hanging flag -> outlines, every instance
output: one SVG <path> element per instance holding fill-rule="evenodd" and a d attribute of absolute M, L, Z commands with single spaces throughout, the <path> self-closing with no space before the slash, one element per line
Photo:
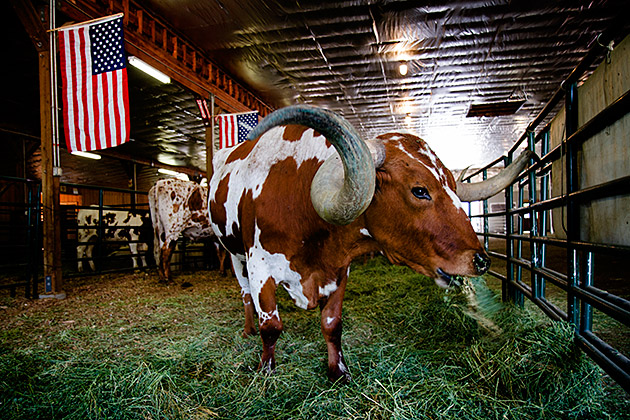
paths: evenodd
<path fill-rule="evenodd" d="M 119 14 L 59 29 L 60 49 L 60 65 L 62 76 L 62 84 L 64 129 L 67 147 L 70 152 L 97 150 L 117 146 L 129 140 L 129 109 L 126 62 L 123 39 L 122 14 Z"/>
<path fill-rule="evenodd" d="M 235 114 L 222 114 L 217 116 L 216 119 L 219 123 L 220 139 L 220 143 L 219 148 L 231 147 L 246 140 L 246 137 L 251 130 L 258 124 L 258 111 Z"/>
<path fill-rule="evenodd" d="M 201 118 L 205 125 L 209 125 L 211 121 L 211 114 L 208 108 L 207 102 L 206 100 L 201 98 L 197 98 L 196 101 L 197 106 L 199 110 L 201 117 Z"/>

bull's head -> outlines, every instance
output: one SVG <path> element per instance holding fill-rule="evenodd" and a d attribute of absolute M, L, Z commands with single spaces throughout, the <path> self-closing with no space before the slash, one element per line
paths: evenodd
<path fill-rule="evenodd" d="M 384 135 L 375 140 L 364 142 L 356 130 L 343 118 L 329 111 L 305 105 L 298 105 L 280 109 L 267 117 L 250 133 L 249 138 L 255 138 L 276 125 L 298 124 L 313 128 L 327 138 L 338 152 L 322 164 L 314 178 L 311 187 L 311 200 L 316 211 L 327 222 L 338 225 L 348 225 L 365 212 L 365 222 L 370 234 L 379 244 L 385 254 L 392 262 L 407 265 L 417 271 L 434 278 L 441 287 L 449 283 L 457 276 L 475 276 L 483 274 L 489 267 L 489 260 L 470 224 L 461 202 L 481 200 L 494 195 L 509 185 L 529 162 L 531 155 L 524 154 L 505 170 L 489 180 L 472 184 L 456 183 L 451 173 L 420 138 L 407 134 Z"/>

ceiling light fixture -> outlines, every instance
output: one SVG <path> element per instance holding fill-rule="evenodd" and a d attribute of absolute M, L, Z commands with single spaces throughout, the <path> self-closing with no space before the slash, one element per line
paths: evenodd
<path fill-rule="evenodd" d="M 171 82 L 171 78 L 165 74 L 151 66 L 137 57 L 133 56 L 128 57 L 129 64 L 135 67 L 165 84 Z"/>
<path fill-rule="evenodd" d="M 76 151 L 71 153 L 73 155 L 82 157 L 96 160 L 100 160 L 101 159 L 101 155 L 96 154 L 87 152 L 80 151 Z"/>
<path fill-rule="evenodd" d="M 185 174 L 172 170 L 164 168 L 159 168 L 158 171 L 159 173 L 172 176 L 182 180 L 188 180 L 188 176 Z"/>
<path fill-rule="evenodd" d="M 400 74 L 404 76 L 407 75 L 408 69 L 408 68 L 407 64 L 403 62 L 403 63 L 400 64 L 399 69 Z"/>

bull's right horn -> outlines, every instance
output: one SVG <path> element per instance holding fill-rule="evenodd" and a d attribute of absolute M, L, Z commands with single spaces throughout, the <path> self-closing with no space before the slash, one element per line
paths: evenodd
<path fill-rule="evenodd" d="M 457 196 L 464 202 L 469 202 L 483 200 L 495 195 L 509 186 L 529 164 L 530 160 L 539 160 L 538 156 L 530 150 L 526 150 L 521 153 L 517 159 L 496 175 L 486 180 L 480 182 L 472 183 L 457 182 Z"/>
<path fill-rule="evenodd" d="M 313 129 L 325 136 L 339 153 L 330 157 L 318 170 L 311 184 L 311 200 L 316 211 L 327 222 L 338 225 L 349 224 L 365 211 L 372 199 L 375 188 L 375 166 L 369 149 L 353 126 L 340 116 L 330 111 L 307 105 L 293 105 L 274 112 L 263 119 L 248 135 L 248 139 L 254 139 L 275 126 L 291 124 L 302 125 Z"/>

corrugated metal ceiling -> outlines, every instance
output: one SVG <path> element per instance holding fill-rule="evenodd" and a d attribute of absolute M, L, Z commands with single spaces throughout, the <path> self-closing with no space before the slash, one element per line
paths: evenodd
<path fill-rule="evenodd" d="M 164 16 L 187 37 L 207 51 L 233 74 L 279 107 L 300 101 L 339 111 L 368 137 L 390 131 L 409 130 L 425 138 L 447 165 L 454 169 L 485 164 L 500 156 L 524 130 L 526 126 L 595 41 L 596 37 L 622 11 L 623 1 L 453 1 L 249 1 L 227 0 L 204 2 L 189 0 L 143 0 L 142 4 Z M 522 100 L 522 105 L 513 115 L 466 117 L 472 105 Z M 407 76 L 400 75 L 399 65 L 404 62 L 409 66 Z"/>
<path fill-rule="evenodd" d="M 597 41 L 597 36 L 625 10 L 628 1 L 615 0 L 569 1 L 511 1 L 507 0 L 469 1 L 348 1 L 138 0 L 138 4 L 160 16 L 176 30 L 210 55 L 218 64 L 276 108 L 299 102 L 325 107 L 338 112 L 349 120 L 367 137 L 391 131 L 411 131 L 424 138 L 451 169 L 482 166 L 503 154 L 522 133 L 571 70 Z M 205 171 L 205 128 L 197 111 L 194 95 L 176 82 L 163 86 L 129 67 L 132 142 L 113 149 L 120 153 L 148 160 Z M 489 113 L 503 114 L 506 101 L 522 103 L 512 115 L 466 117 L 475 104 L 482 109 L 490 104 Z M 398 68 L 402 62 L 408 65 L 408 74 L 401 75 Z M 8 76 L 18 79 L 25 72 L 18 69 Z M 17 62 L 24 48 L 14 48 Z M 7 113 L 17 108 L 9 103 Z M 13 117 L 9 116 L 3 125 L 10 124 Z M 628 33 L 628 19 L 623 22 Z M 20 83 L 26 87 L 32 80 Z"/>

